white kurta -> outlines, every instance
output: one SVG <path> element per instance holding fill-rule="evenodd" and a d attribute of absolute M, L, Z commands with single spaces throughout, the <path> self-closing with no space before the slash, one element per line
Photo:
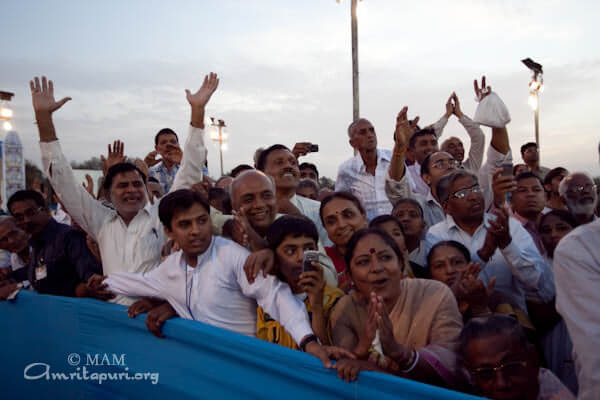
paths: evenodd
<path fill-rule="evenodd" d="M 282 324 L 298 344 L 307 335 L 313 334 L 304 303 L 295 297 L 287 284 L 270 275 L 266 279 L 260 273 L 253 284 L 248 283 L 243 267 L 249 252 L 237 244 L 225 238 L 214 236 L 208 249 L 197 258 L 197 267 L 189 267 L 181 250 L 171 255 L 158 268 L 146 273 L 129 273 L 125 272 L 110 274 L 105 281 L 110 291 L 129 296 L 155 297 L 167 300 L 182 318 L 191 319 L 250 336 L 256 336 L 256 327 L 257 303 L 271 316 Z"/>

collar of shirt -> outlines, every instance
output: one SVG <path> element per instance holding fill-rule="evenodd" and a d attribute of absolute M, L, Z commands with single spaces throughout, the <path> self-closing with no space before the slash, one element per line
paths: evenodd
<path fill-rule="evenodd" d="M 447 214 L 449 215 L 446 215 L 446 219 L 444 222 L 446 225 L 448 230 L 459 230 L 465 232 L 457 224 L 451 215 Z M 480 230 L 485 229 L 484 222 L 485 221 L 489 218 L 489 214 L 485 213 L 482 222 L 476 230 L 472 236 L 473 236 L 477 235 Z"/>
<path fill-rule="evenodd" d="M 354 158 L 354 163 L 359 173 L 366 173 L 366 167 L 364 162 L 360 154 L 357 154 Z M 377 155 L 377 163 L 378 167 L 380 165 L 380 161 L 384 161 L 391 162 L 391 158 L 389 153 L 380 149 L 376 149 Z"/>
<path fill-rule="evenodd" d="M 435 198 L 432 194 L 431 190 L 429 190 L 426 196 L 426 202 L 430 203 L 432 202 L 441 208 L 442 208 L 438 201 Z"/>
<path fill-rule="evenodd" d="M 153 170 L 156 172 L 163 172 L 167 174 L 174 174 L 179 169 L 180 165 L 181 164 L 174 164 L 171 169 L 171 171 L 170 172 L 162 160 L 161 162 L 151 168 Z"/>

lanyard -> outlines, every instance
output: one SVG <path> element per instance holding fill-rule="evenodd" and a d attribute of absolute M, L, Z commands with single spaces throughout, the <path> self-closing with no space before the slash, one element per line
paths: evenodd
<path fill-rule="evenodd" d="M 193 281 L 193 274 L 191 274 L 189 291 L 188 288 L 188 277 L 187 279 L 188 271 L 188 266 L 186 262 L 185 268 L 184 266 L 185 270 L 186 284 L 185 289 L 186 305 L 187 309 L 193 320 L 195 320 L 195 318 L 191 310 L 190 304 L 191 302 L 191 296 Z"/>

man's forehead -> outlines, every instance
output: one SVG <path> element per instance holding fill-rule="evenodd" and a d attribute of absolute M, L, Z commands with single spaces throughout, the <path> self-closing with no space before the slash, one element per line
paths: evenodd
<path fill-rule="evenodd" d="M 135 181 L 142 180 L 141 176 L 137 170 L 130 170 L 132 171 L 127 171 L 116 173 L 112 181 L 116 182 L 131 181 Z"/>
<path fill-rule="evenodd" d="M 278 158 L 293 157 L 294 157 L 293 153 L 289 150 L 287 149 L 277 149 L 272 151 L 267 155 L 267 160 L 266 158 L 267 163 Z"/>
<path fill-rule="evenodd" d="M 593 183 L 591 179 L 587 176 L 583 174 L 572 174 L 568 182 L 569 186 L 582 184 Z"/>
<path fill-rule="evenodd" d="M 13 209 L 22 209 L 33 208 L 38 207 L 37 203 L 32 199 L 27 198 L 29 199 L 23 199 L 15 201 L 11 204 L 10 208 Z"/>
<path fill-rule="evenodd" d="M 527 177 L 529 178 L 524 178 L 517 181 L 517 187 L 522 186 L 520 187 L 538 186 L 542 187 L 542 184 L 537 178 L 533 177 Z"/>
<path fill-rule="evenodd" d="M 174 134 L 170 133 L 168 133 L 160 135 L 158 141 L 159 143 L 169 141 L 173 141 L 177 142 L 177 138 Z"/>
<path fill-rule="evenodd" d="M 369 128 L 373 126 L 369 120 L 365 119 L 361 119 L 357 121 L 355 127 L 356 129 L 360 129 Z"/>
<path fill-rule="evenodd" d="M 243 196 L 243 195 L 267 190 L 274 191 L 274 185 L 269 177 L 256 171 L 248 171 L 238 176 L 233 182 L 232 189 L 236 196 Z"/>
<path fill-rule="evenodd" d="M 199 203 L 194 203 L 190 208 L 184 209 L 176 210 L 173 216 L 173 221 L 190 220 L 198 218 L 203 216 L 208 215 L 208 211 Z"/>

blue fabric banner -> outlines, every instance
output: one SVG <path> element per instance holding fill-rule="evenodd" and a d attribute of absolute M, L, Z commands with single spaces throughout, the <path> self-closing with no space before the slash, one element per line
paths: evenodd
<path fill-rule="evenodd" d="M 303 353 L 193 321 L 175 319 L 167 321 L 163 328 L 166 339 L 158 339 L 145 328 L 145 314 L 131 320 L 126 314 L 125 307 L 93 300 L 47 296 L 22 290 L 15 301 L 0 302 L 0 317 L 5 321 L 0 336 L 2 351 L 1 375 L 3 399 L 55 398 L 66 399 L 119 399 L 266 398 L 282 397 L 287 400 L 324 398 L 331 399 L 474 399 L 474 397 L 378 373 L 362 373 L 356 382 L 347 383 L 337 378 L 336 371 L 325 369 L 318 359 Z"/>

